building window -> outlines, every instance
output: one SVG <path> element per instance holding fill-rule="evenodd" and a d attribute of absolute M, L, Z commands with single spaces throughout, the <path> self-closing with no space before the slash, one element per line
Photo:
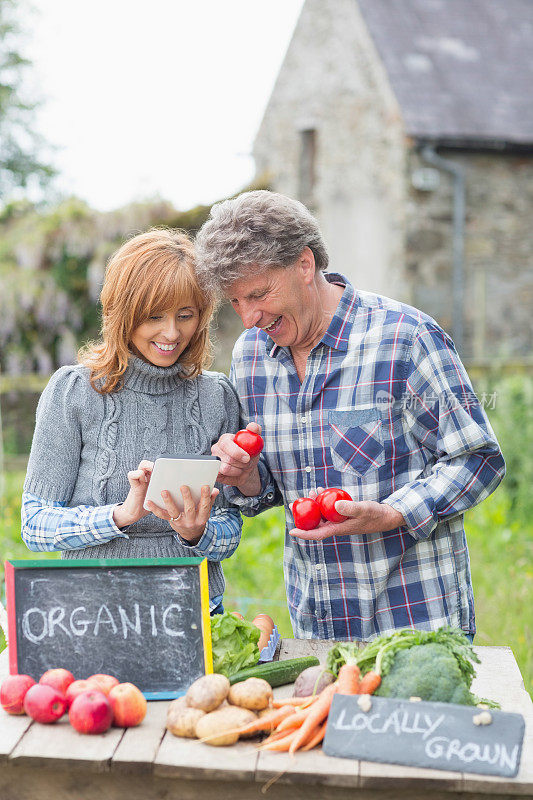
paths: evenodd
<path fill-rule="evenodd" d="M 316 158 L 317 140 L 316 129 L 306 129 L 300 131 L 300 146 L 299 169 L 298 181 L 299 199 L 308 207 L 313 208 L 315 201 L 314 195 L 316 178 Z"/>

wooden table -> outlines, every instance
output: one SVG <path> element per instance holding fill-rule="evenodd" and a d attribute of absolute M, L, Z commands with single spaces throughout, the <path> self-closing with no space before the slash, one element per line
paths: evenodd
<path fill-rule="evenodd" d="M 319 750 L 298 753 L 294 760 L 283 753 L 258 753 L 251 739 L 230 747 L 215 748 L 195 741 L 175 737 L 164 729 L 168 702 L 149 702 L 147 717 L 140 727 L 126 730 L 113 728 L 105 734 L 96 736 L 81 735 L 74 731 L 66 718 L 53 725 L 39 725 L 25 716 L 11 717 L 0 710 L 0 800 L 124 800 L 244 800 L 266 798 L 298 800 L 354 798 L 358 800 L 412 798 L 479 800 L 488 797 L 533 797 L 533 706 L 511 650 L 505 647 L 476 647 L 481 660 L 473 689 L 476 693 L 500 701 L 503 710 L 523 713 L 526 720 L 526 732 L 519 775 L 513 780 L 471 774 L 422 769 L 328 757 Z M 280 659 L 315 653 L 322 662 L 331 642 L 286 639 L 281 644 Z M 6 652 L 0 656 L 0 679 L 8 673 Z M 287 696 L 293 687 L 279 687 L 275 695 Z"/>

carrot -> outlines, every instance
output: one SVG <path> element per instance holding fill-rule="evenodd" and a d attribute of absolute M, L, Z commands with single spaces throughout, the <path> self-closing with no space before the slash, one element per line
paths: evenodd
<path fill-rule="evenodd" d="M 309 708 L 302 711 L 298 711 L 293 714 L 288 716 L 280 722 L 276 728 L 276 731 L 281 731 L 286 729 L 290 727 L 300 727 L 306 719 L 309 712 Z"/>
<path fill-rule="evenodd" d="M 308 742 L 316 732 L 316 727 L 328 716 L 333 697 L 337 690 L 337 684 L 336 682 L 327 686 L 320 694 L 317 701 L 310 708 L 305 721 L 296 733 L 289 749 L 289 752 L 292 756 L 296 750 L 304 744 Z"/>
<path fill-rule="evenodd" d="M 272 700 L 270 705 L 274 708 L 280 708 L 286 705 L 290 705 L 294 706 L 305 707 L 313 703 L 317 699 L 319 695 L 311 695 L 313 696 L 299 697 L 294 697 L 286 698 L 279 700 Z"/>
<path fill-rule="evenodd" d="M 381 683 L 381 675 L 371 670 L 365 674 L 365 675 L 361 680 L 357 694 L 373 694 L 380 685 Z"/>
<path fill-rule="evenodd" d="M 358 666 L 354 664 L 344 664 L 339 671 L 337 681 L 337 693 L 347 695 L 353 695 L 357 694 L 360 683 L 360 670 Z"/>
<path fill-rule="evenodd" d="M 271 742 L 276 741 L 280 739 L 285 738 L 288 734 L 293 733 L 297 730 L 299 726 L 298 727 L 286 728 L 281 731 L 275 731 L 262 741 L 261 745 Z"/>
<path fill-rule="evenodd" d="M 289 751 L 295 736 L 296 732 L 293 732 L 284 737 L 277 740 L 262 745 L 258 748 L 259 750 L 278 751 L 284 752 Z"/>
<path fill-rule="evenodd" d="M 269 732 L 274 730 L 279 723 L 285 718 L 294 714 L 296 710 L 291 706 L 285 706 L 276 710 L 271 713 L 257 719 L 247 725 L 237 729 L 240 734 L 248 734 L 265 731 Z"/>
<path fill-rule="evenodd" d="M 327 718 L 318 729 L 315 735 L 309 740 L 307 744 L 302 747 L 302 750 L 306 751 L 311 749 L 318 745 L 324 738 L 326 730 L 327 724 Z"/>

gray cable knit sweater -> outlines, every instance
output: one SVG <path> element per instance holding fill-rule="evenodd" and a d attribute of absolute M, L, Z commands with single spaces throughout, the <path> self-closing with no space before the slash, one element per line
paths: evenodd
<path fill-rule="evenodd" d="M 223 373 L 205 372 L 193 380 L 182 378 L 180 363 L 168 368 L 157 367 L 133 357 L 124 376 L 124 386 L 118 391 L 102 396 L 89 385 L 89 369 L 79 365 L 62 367 L 54 374 L 39 401 L 35 429 L 24 490 L 48 502 L 60 501 L 70 508 L 81 506 L 104 506 L 123 502 L 129 490 L 127 475 L 143 459 L 155 460 L 160 455 L 210 454 L 210 448 L 223 432 L 235 432 L 239 426 L 239 403 L 233 387 Z M 117 537 L 106 543 L 62 552 L 64 558 L 96 558 L 176 557 L 208 555 L 210 598 L 223 594 L 224 580 L 219 560 L 232 554 L 236 546 L 235 535 L 221 536 L 218 544 L 211 541 L 208 549 L 201 539 L 197 546 L 188 545 L 176 535 L 167 522 L 151 514 L 125 529 L 129 538 Z M 235 520 L 236 508 L 229 508 L 221 491 L 213 510 L 211 518 L 222 524 L 229 513 Z"/>

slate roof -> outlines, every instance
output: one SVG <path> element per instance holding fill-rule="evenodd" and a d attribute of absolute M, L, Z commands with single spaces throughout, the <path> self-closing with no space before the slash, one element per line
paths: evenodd
<path fill-rule="evenodd" d="M 354 0 L 358 4 L 387 72 L 404 117 L 406 132 L 416 138 L 469 144 L 473 142 L 497 145 L 529 145 L 533 143 L 533 0 Z"/>

